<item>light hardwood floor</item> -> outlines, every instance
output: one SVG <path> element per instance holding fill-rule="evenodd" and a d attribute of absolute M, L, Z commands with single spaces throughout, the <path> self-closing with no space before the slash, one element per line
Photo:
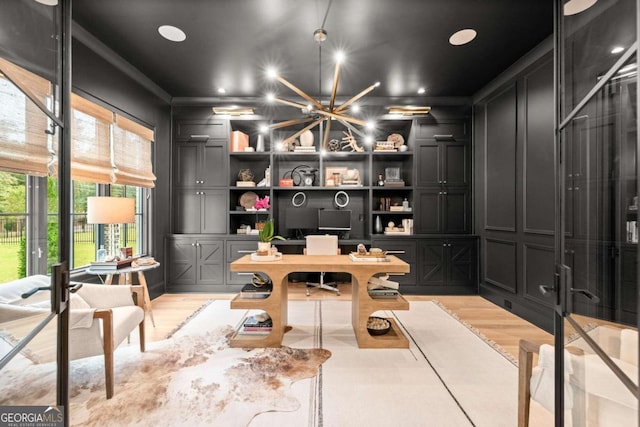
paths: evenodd
<path fill-rule="evenodd" d="M 540 343 L 554 343 L 552 335 L 502 308 L 479 296 L 405 296 L 406 300 L 413 301 L 437 300 L 454 313 L 463 321 L 477 329 L 485 336 L 496 343 L 517 359 L 518 353 L 518 343 L 521 338 Z M 147 322 L 147 341 L 162 340 L 192 313 L 210 299 L 232 299 L 236 294 L 165 294 L 153 300 L 152 305 L 156 326 L 152 326 L 150 321 Z M 340 285 L 341 295 L 337 297 L 333 292 L 313 290 L 310 297 L 306 297 L 304 284 L 289 284 L 289 300 L 351 300 L 351 292 L 349 283 Z"/>

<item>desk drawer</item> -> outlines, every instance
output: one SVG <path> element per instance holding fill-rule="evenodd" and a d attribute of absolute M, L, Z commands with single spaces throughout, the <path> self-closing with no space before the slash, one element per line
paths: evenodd
<path fill-rule="evenodd" d="M 257 250 L 257 241 L 249 241 L 245 240 L 239 241 L 228 240 L 226 244 L 226 262 L 230 263 L 236 260 Z"/>

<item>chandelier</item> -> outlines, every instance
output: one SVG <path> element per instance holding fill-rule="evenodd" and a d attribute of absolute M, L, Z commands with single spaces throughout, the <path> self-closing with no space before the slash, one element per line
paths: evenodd
<path fill-rule="evenodd" d="M 351 131 L 363 137 L 366 135 L 355 126 L 370 128 L 374 125 L 351 115 L 354 103 L 379 86 L 381 82 L 376 82 L 341 104 L 336 104 L 336 97 L 340 75 L 340 67 L 344 57 L 340 52 L 336 57 L 336 62 L 333 80 L 333 84 L 328 104 L 323 104 L 321 100 L 311 96 L 272 70 L 267 70 L 268 77 L 274 79 L 304 99 L 308 104 L 293 101 L 277 97 L 271 94 L 267 96 L 267 100 L 300 109 L 307 117 L 289 120 L 271 125 L 271 129 L 276 129 L 303 124 L 307 124 L 306 126 L 287 138 L 282 143 L 286 146 L 305 132 L 325 122 L 322 147 L 327 148 L 332 120 L 338 121 Z M 326 31 L 321 28 L 314 31 L 314 39 L 319 45 L 321 63 L 321 44 L 327 37 Z"/>

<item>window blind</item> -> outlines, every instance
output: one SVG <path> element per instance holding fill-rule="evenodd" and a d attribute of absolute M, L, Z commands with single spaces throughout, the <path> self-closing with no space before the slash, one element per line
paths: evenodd
<path fill-rule="evenodd" d="M 48 118 L 25 94 L 2 74 L 0 74 L 0 170 L 17 173 L 21 173 L 38 176 L 48 176 L 48 165 L 54 158 L 48 149 L 48 136 L 45 132 L 48 127 Z M 24 76 L 36 82 L 35 86 L 45 94 L 50 86 L 49 82 L 23 69 Z M 1 69 L 4 74 L 6 61 L 2 60 Z"/>
<path fill-rule="evenodd" d="M 76 95 L 72 93 L 71 102 L 72 113 L 71 128 L 71 176 L 72 180 L 106 184 L 111 183 L 113 168 L 111 160 L 110 127 L 113 121 L 113 112 Z"/>
<path fill-rule="evenodd" d="M 137 123 L 116 113 L 116 123 L 114 127 L 114 161 L 115 167 L 113 181 L 118 184 L 151 188 L 155 186 L 154 182 L 156 178 L 153 172 L 152 161 L 152 142 L 154 138 L 153 131 Z"/>

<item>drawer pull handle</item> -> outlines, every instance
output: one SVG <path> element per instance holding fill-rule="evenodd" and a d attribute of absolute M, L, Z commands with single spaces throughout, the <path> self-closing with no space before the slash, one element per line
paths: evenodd
<path fill-rule="evenodd" d="M 439 140 L 453 140 L 454 138 L 452 134 L 440 134 L 438 135 L 433 135 L 434 139 Z"/>
<path fill-rule="evenodd" d="M 385 252 L 388 254 L 404 254 L 407 252 L 403 250 L 389 250 Z"/>
<path fill-rule="evenodd" d="M 249 254 L 254 252 L 256 251 L 250 250 L 238 250 L 237 253 L 245 254 Z"/>

